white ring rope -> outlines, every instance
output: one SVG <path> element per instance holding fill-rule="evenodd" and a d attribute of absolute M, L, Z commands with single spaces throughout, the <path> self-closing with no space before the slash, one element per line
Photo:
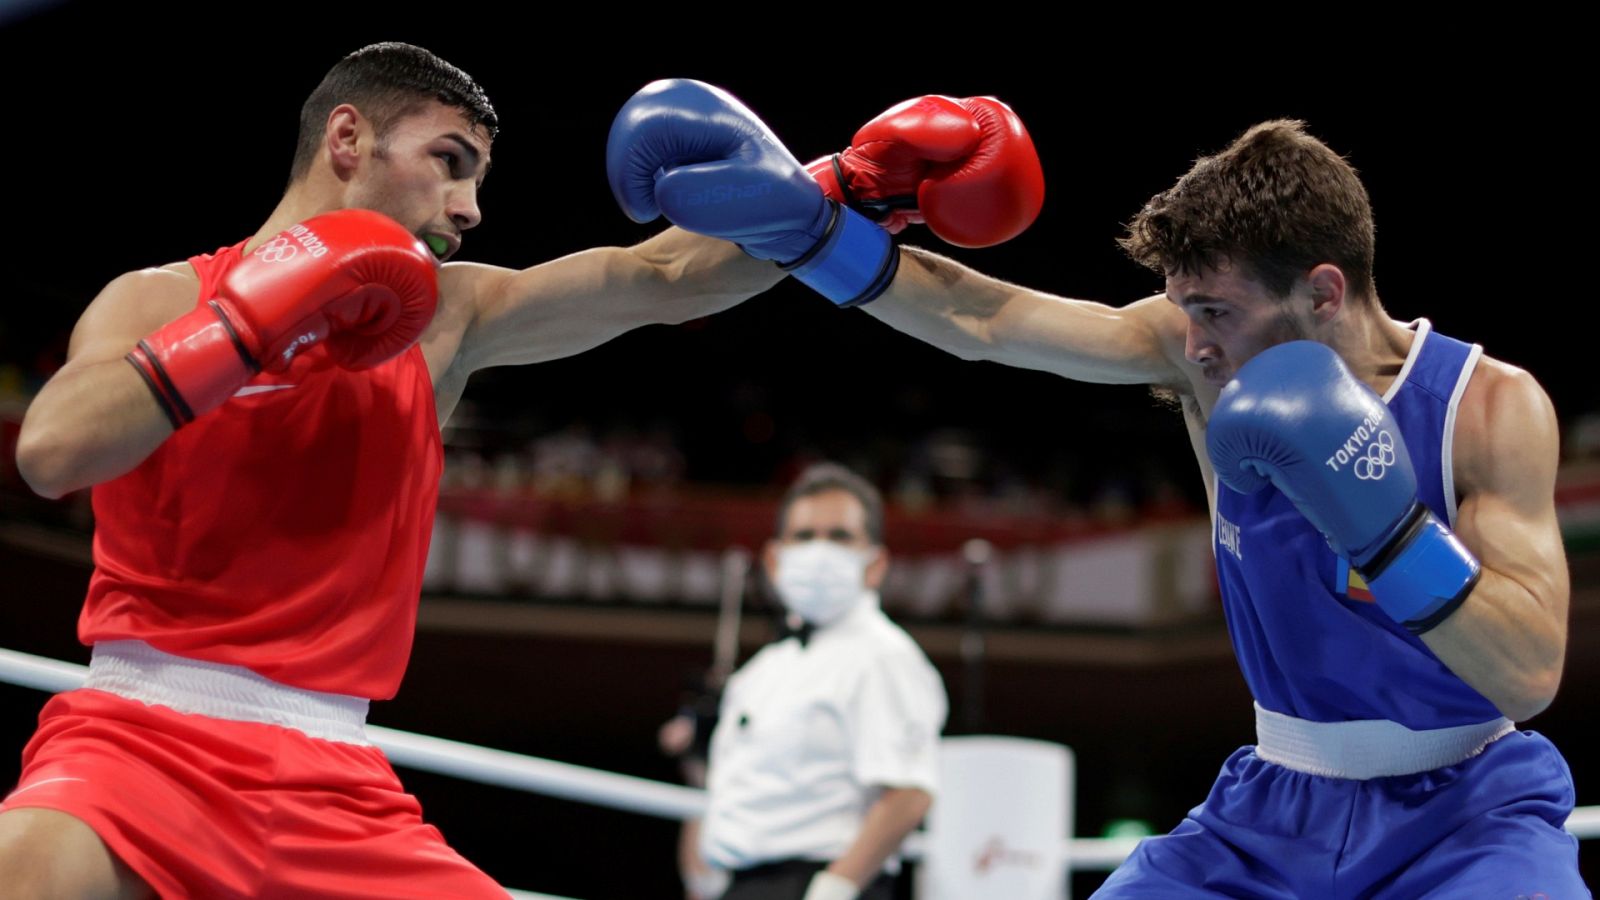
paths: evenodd
<path fill-rule="evenodd" d="M 367 726 L 368 738 L 388 755 L 391 763 L 509 788 L 675 820 L 699 817 L 704 811 L 706 803 L 704 790 L 582 767 L 444 739 L 376 726 Z"/>
<path fill-rule="evenodd" d="M 367 734 L 394 764 L 504 787 L 669 819 L 690 819 L 704 812 L 705 794 L 702 790 L 507 752 L 470 744 L 370 725 Z M 0 648 L 0 681 L 56 693 L 80 686 L 87 674 L 87 667 Z M 1120 864 L 1138 843 L 1138 837 L 1070 839 L 1066 848 L 1069 869 L 1108 871 Z M 1600 837 L 1600 806 L 1575 808 L 1565 828 L 1580 839 Z M 922 856 L 921 835 L 913 834 L 903 849 L 908 859 Z M 538 897 L 543 895 L 513 894 L 522 897 Z"/>

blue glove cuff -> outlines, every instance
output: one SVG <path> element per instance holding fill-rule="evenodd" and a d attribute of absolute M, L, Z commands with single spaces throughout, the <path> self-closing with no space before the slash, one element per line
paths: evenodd
<path fill-rule="evenodd" d="M 1456 610 L 1471 592 L 1481 576 L 1481 566 L 1476 558 L 1438 518 L 1419 504 L 1419 512 L 1388 552 L 1361 571 L 1379 608 L 1414 634 L 1421 634 L 1435 627 Z"/>
<path fill-rule="evenodd" d="M 780 267 L 842 308 L 856 306 L 872 301 L 886 290 L 896 274 L 899 256 L 889 233 L 860 214 L 831 200 L 827 200 L 833 215 L 822 238 L 805 256 Z"/>

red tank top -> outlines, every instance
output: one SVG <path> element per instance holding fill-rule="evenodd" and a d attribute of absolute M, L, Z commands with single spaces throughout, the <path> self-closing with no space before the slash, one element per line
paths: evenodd
<path fill-rule="evenodd" d="M 78 628 L 82 642 L 136 638 L 175 655 L 240 666 L 294 687 L 383 700 L 395 695 L 409 656 L 443 458 L 431 380 L 419 346 L 373 369 L 350 373 L 333 364 L 320 344 L 296 358 L 288 372 L 258 374 L 226 404 L 179 430 L 133 471 L 93 488 L 95 568 Z M 199 300 L 210 299 L 221 277 L 241 259 L 243 243 L 189 260 L 201 280 Z"/>

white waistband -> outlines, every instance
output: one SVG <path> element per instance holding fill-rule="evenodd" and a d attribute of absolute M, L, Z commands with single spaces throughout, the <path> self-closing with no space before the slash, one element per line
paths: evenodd
<path fill-rule="evenodd" d="M 1335 722 L 1313 722 L 1270 711 L 1255 704 L 1258 758 L 1307 774 L 1353 779 L 1364 779 L 1413 774 L 1453 765 L 1480 754 L 1487 745 L 1514 730 L 1514 724 L 1505 718 L 1463 726 L 1416 731 L 1389 720 L 1362 720 Z"/>
<path fill-rule="evenodd" d="M 228 720 L 268 724 L 294 729 L 314 738 L 370 746 L 364 730 L 369 701 L 364 698 L 306 690 L 280 684 L 241 667 L 189 659 L 165 653 L 139 640 L 120 640 L 95 643 L 85 688 L 100 690 L 147 704 L 167 707 L 179 712 Z"/>

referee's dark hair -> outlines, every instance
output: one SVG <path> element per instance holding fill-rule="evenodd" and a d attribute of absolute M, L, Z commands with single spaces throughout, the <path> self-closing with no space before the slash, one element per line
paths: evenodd
<path fill-rule="evenodd" d="M 861 503 L 865 512 L 865 525 L 868 537 L 874 545 L 884 546 L 884 506 L 881 494 L 869 481 L 844 466 L 830 462 L 815 463 L 805 469 L 784 495 L 778 510 L 775 526 L 775 534 L 781 537 L 789 509 L 800 498 L 837 490 L 852 493 Z"/>

